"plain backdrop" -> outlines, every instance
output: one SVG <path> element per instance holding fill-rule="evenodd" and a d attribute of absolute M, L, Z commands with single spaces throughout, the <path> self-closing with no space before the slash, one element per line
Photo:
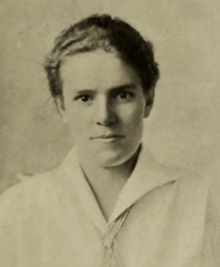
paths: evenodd
<path fill-rule="evenodd" d="M 19 0 L 1 0 L 0 7 L 0 132 L 0 191 L 15 182 L 15 173 L 21 172 L 28 173 L 41 172 L 52 168 L 61 162 L 73 144 L 68 131 L 56 110 L 49 93 L 46 77 L 43 67 L 45 57 L 51 48 L 55 37 L 65 28 L 79 19 L 94 13 L 108 13 L 126 20 L 154 43 L 156 57 L 161 69 L 161 78 L 157 87 L 155 103 L 151 116 L 146 122 L 145 140 L 157 159 L 165 164 L 183 167 L 204 175 L 219 175 L 220 145 L 220 125 L 219 121 L 220 111 L 220 43 L 220 36 L 219 32 L 220 22 L 220 2 L 216 0 L 134 0 L 112 1 L 96 0 L 91 1 L 79 0 Z"/>

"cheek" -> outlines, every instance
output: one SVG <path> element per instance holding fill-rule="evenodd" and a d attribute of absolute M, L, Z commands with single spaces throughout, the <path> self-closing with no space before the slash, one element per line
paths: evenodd
<path fill-rule="evenodd" d="M 79 110 L 71 109 L 71 110 L 69 109 L 67 113 L 67 123 L 69 126 L 74 137 L 79 138 L 85 136 L 83 135 L 87 135 L 87 133 L 91 127 L 91 113 L 87 114 L 89 112 L 82 112 Z"/>
<path fill-rule="evenodd" d="M 121 114 L 125 114 L 123 116 L 123 120 L 124 127 L 126 127 L 128 131 L 133 131 L 131 132 L 140 131 L 143 126 L 144 113 L 144 109 L 143 105 L 139 105 L 135 104 L 136 105 L 132 105 L 125 107 L 123 111 L 121 111 Z"/>

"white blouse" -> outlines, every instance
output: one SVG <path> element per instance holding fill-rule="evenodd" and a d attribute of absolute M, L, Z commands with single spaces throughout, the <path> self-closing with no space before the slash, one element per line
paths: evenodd
<path fill-rule="evenodd" d="M 7 267 L 162 267 L 220 267 L 220 182 L 216 179 L 200 177 L 178 169 L 168 168 L 156 162 L 149 152 L 144 148 L 141 152 L 134 171 L 124 187 L 118 199 L 115 207 L 108 221 L 106 221 L 94 196 L 78 164 L 75 147 L 59 167 L 46 173 L 36 175 L 19 183 L 5 191 L 0 197 L 0 267 Z"/>

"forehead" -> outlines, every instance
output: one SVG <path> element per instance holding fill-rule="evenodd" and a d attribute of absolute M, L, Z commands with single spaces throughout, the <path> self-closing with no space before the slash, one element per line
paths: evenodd
<path fill-rule="evenodd" d="M 80 53 L 73 56 L 68 56 L 63 63 L 61 70 L 61 75 L 63 80 L 64 86 L 69 87 L 69 86 L 80 89 L 101 88 L 109 88 L 129 83 L 140 83 L 139 77 L 132 67 L 124 62 L 114 53 L 109 53 L 102 50 L 99 50 L 94 52 L 90 52 Z"/>

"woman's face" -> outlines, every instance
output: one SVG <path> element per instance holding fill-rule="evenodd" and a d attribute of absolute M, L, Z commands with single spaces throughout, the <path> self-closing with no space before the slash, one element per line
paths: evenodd
<path fill-rule="evenodd" d="M 136 73 L 130 66 L 120 60 L 115 54 L 105 52 L 100 50 L 98 51 L 78 54 L 67 58 L 61 69 L 61 75 L 63 82 L 63 91 L 65 111 L 62 111 L 63 117 L 70 127 L 80 157 L 83 157 L 97 165 L 105 167 L 117 166 L 128 160 L 137 150 L 141 141 L 143 129 L 143 120 L 149 113 L 149 107 L 146 106 L 146 100 L 139 76 Z"/>

